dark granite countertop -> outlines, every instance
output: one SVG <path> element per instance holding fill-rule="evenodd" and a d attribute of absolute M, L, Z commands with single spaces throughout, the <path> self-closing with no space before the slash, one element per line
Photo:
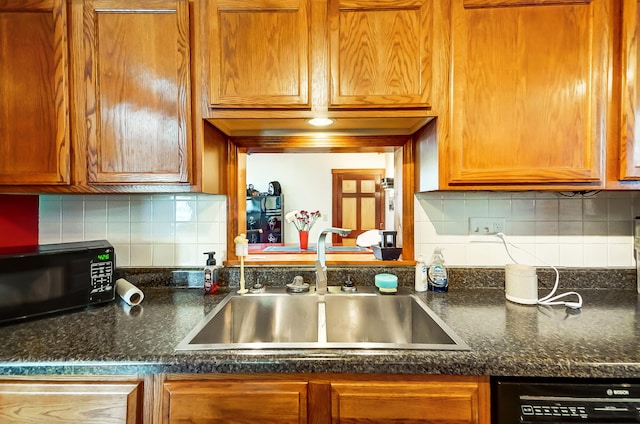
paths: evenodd
<path fill-rule="evenodd" d="M 128 311 L 125 304 L 118 300 L 107 305 L 19 323 L 0 326 L 0 375 L 59 374 L 119 374 L 217 372 L 226 373 L 287 372 L 325 372 L 461 374 L 505 376 L 607 377 L 640 378 L 640 300 L 635 289 L 606 289 L 584 288 L 580 290 L 585 302 L 580 314 L 567 314 L 565 307 L 544 307 L 517 305 L 506 301 L 502 288 L 453 288 L 447 293 L 425 293 L 419 295 L 471 347 L 470 351 L 363 350 L 239 350 L 196 352 L 177 352 L 173 349 L 187 334 L 226 294 L 228 288 L 215 295 L 203 296 L 201 290 L 196 288 L 144 287 L 145 299 L 140 309 Z"/>

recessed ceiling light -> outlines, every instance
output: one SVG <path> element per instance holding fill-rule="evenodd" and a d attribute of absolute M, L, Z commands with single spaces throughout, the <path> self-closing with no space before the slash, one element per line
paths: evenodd
<path fill-rule="evenodd" d="M 323 127 L 332 125 L 334 121 L 332 119 L 326 118 L 312 118 L 314 119 L 310 119 L 306 122 L 311 125 L 317 127 Z"/>

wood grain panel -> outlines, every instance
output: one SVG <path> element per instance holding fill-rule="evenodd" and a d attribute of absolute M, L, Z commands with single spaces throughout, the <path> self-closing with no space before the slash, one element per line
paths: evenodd
<path fill-rule="evenodd" d="M 373 382 L 331 382 L 332 423 L 383 423 L 394 422 L 406 424 L 428 423 L 433 424 L 455 424 L 488 422 L 487 418 L 481 411 L 479 387 L 477 382 L 472 381 L 466 382 L 398 382 L 390 378 L 389 383 Z"/>
<path fill-rule="evenodd" d="M 142 423 L 143 390 L 141 382 L 123 383 L 44 382 L 2 382 L 0 386 L 0 422 L 7 424 L 19 424 L 30 423 L 55 424 L 72 423 L 95 424 L 124 423 L 131 424 Z"/>
<path fill-rule="evenodd" d="M 210 36 L 209 47 L 210 99 L 212 107 L 244 107 L 259 108 L 285 106 L 301 107 L 309 105 L 309 29 L 308 24 L 309 0 L 278 2 L 267 0 L 250 2 L 226 1 L 213 1 L 209 13 Z"/>
<path fill-rule="evenodd" d="M 621 85 L 621 138 L 620 143 L 619 172 L 618 179 L 627 181 L 640 180 L 640 128 L 638 116 L 640 112 L 640 89 L 638 82 L 640 66 L 639 43 L 640 8 L 638 0 L 624 0 L 622 4 L 621 71 L 622 80 Z"/>
<path fill-rule="evenodd" d="M 307 424 L 307 381 L 177 381 L 164 383 L 164 423 L 177 424 L 187 423 L 194 424 L 218 421 L 230 424 L 252 423 L 279 424 Z M 248 398 L 254 407 L 247 405 Z"/>
<path fill-rule="evenodd" d="M 183 1 L 161 1 L 149 0 L 132 3 L 119 0 L 90 0 L 85 3 L 84 40 L 87 73 L 84 75 L 87 95 L 85 100 L 87 129 L 86 133 L 88 182 L 109 184 L 126 183 L 187 183 L 190 178 L 191 155 L 190 74 L 189 24 L 187 4 Z"/>
<path fill-rule="evenodd" d="M 430 106 L 432 75 L 432 44 L 431 33 L 433 26 L 432 1 L 394 1 L 386 2 L 329 0 L 330 55 L 330 89 L 331 97 L 329 107 L 353 106 L 382 108 L 387 107 Z"/>
<path fill-rule="evenodd" d="M 549 6 L 464 9 L 464 0 L 454 0 L 453 5 L 454 39 L 453 64 L 453 94 L 450 154 L 445 167 L 445 179 L 450 185 L 481 184 L 602 183 L 604 136 L 608 75 L 611 57 L 611 29 L 608 2 L 598 0 Z"/>
<path fill-rule="evenodd" d="M 70 169 L 69 102 L 66 4 L 65 0 L 45 1 L 7 0 L 0 5 L 0 118 L 0 184 L 45 184 L 49 185 L 66 184 L 70 183 Z"/>

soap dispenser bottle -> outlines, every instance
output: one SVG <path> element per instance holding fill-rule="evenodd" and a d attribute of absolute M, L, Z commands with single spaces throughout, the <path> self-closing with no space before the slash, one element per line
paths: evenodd
<path fill-rule="evenodd" d="M 440 292 L 448 292 L 448 274 L 445 265 L 441 247 L 436 247 L 429 263 L 427 272 L 428 288 L 429 291 Z"/>
<path fill-rule="evenodd" d="M 216 264 L 215 253 L 217 252 L 205 252 L 204 254 L 209 255 L 206 261 L 206 265 L 204 269 L 204 294 L 212 294 L 216 293 L 219 289 L 219 268 Z"/>

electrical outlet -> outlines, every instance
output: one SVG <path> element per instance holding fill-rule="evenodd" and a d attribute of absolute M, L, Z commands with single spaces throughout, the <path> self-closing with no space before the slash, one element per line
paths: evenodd
<path fill-rule="evenodd" d="M 494 235 L 501 232 L 505 232 L 505 218 L 499 217 L 469 217 L 469 235 Z"/>

